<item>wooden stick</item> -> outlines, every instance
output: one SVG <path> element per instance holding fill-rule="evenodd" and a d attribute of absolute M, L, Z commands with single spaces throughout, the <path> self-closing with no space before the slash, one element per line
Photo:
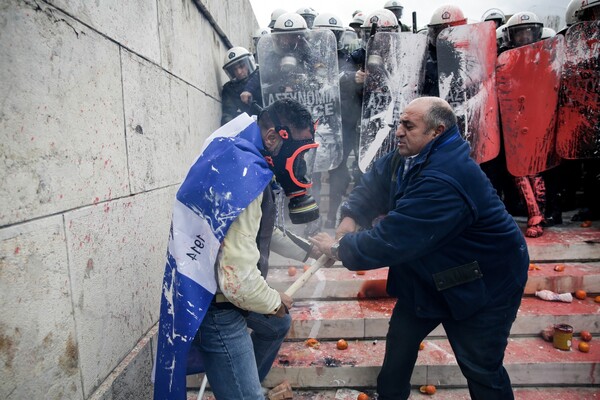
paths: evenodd
<path fill-rule="evenodd" d="M 326 264 L 329 259 L 328 255 L 322 255 L 319 259 L 314 262 L 311 267 L 304 272 L 285 292 L 285 294 L 291 297 L 295 294 L 295 292 L 303 286 L 312 276 L 318 270 Z"/>

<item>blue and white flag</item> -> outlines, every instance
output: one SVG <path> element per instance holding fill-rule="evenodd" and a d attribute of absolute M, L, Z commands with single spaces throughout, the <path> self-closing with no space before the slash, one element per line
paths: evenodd
<path fill-rule="evenodd" d="M 246 114 L 242 114 L 215 132 L 205 141 L 202 151 L 193 164 L 177 193 L 173 211 L 162 292 L 155 374 L 154 400 L 186 399 L 186 368 L 190 347 L 217 288 L 215 273 L 215 263 L 220 246 L 231 224 L 247 206 L 263 192 L 273 175 L 261 153 L 263 146 L 260 130 L 256 122 Z"/>

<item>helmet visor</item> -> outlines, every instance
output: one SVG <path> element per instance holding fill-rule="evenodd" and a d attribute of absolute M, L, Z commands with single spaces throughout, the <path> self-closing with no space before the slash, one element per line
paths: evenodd
<path fill-rule="evenodd" d="M 524 24 L 520 25 L 508 27 L 507 31 L 508 37 L 508 41 L 511 47 L 518 47 L 530 44 L 535 42 L 541 39 L 543 29 L 541 24 Z"/>
<path fill-rule="evenodd" d="M 245 57 L 230 63 L 223 67 L 230 80 L 235 81 L 241 81 L 248 78 L 251 73 L 255 71 L 255 65 L 250 57 Z"/>
<path fill-rule="evenodd" d="M 303 30 L 304 31 L 276 32 L 272 32 L 274 50 L 281 55 L 293 53 L 296 54 L 306 49 L 307 45 L 307 36 L 306 38 L 307 31 Z"/>

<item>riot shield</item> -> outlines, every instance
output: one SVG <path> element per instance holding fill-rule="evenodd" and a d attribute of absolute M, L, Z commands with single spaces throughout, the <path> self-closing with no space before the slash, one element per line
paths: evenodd
<path fill-rule="evenodd" d="M 445 99 L 453 108 L 457 116 L 459 128 L 464 138 L 471 144 L 471 157 L 478 163 L 489 161 L 498 155 L 500 148 L 500 137 L 496 89 L 495 84 L 496 44 L 495 25 L 493 20 L 479 23 L 446 28 L 437 37 L 438 80 L 440 98 Z"/>
<path fill-rule="evenodd" d="M 570 27 L 565 35 L 565 61 L 562 72 L 562 80 L 559 101 L 557 132 L 557 151 L 560 156 L 567 159 L 600 158 L 600 21 L 592 21 L 577 24 Z"/>
<path fill-rule="evenodd" d="M 279 99 L 290 97 L 305 105 L 310 111 L 314 120 L 318 120 L 315 139 L 319 143 L 313 168 L 313 172 L 327 171 L 335 168 L 340 164 L 342 157 L 342 132 L 336 38 L 330 30 L 307 31 L 300 32 L 278 32 L 263 36 L 258 44 L 258 54 L 261 61 L 260 74 L 261 88 L 264 105 L 267 106 Z"/>
<path fill-rule="evenodd" d="M 368 43 L 366 50 L 366 60 L 365 65 L 366 77 L 364 83 L 359 154 L 359 169 L 364 172 L 368 169 L 372 162 L 395 148 L 395 135 L 400 113 L 408 103 L 420 95 L 423 83 L 427 40 L 426 36 L 409 33 L 399 33 L 381 32 L 374 35 Z"/>
<path fill-rule="evenodd" d="M 496 71 L 497 87 L 504 144 L 508 171 L 514 176 L 520 177 L 536 174 L 558 165 L 559 161 L 555 148 L 556 111 L 558 106 L 558 91 L 564 55 L 564 39 L 560 34 L 552 38 L 503 52 L 498 58 Z"/>

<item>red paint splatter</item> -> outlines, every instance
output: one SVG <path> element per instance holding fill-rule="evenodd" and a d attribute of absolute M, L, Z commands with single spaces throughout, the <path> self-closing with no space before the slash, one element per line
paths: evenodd
<path fill-rule="evenodd" d="M 358 298 L 370 298 L 389 297 L 386 291 L 387 279 L 383 280 L 365 281 L 362 285 L 357 295 Z"/>
<path fill-rule="evenodd" d="M 20 247 L 16 247 L 14 251 L 14 253 L 15 255 L 20 253 Z"/>
<path fill-rule="evenodd" d="M 97 204 L 98 203 L 100 199 L 97 197 L 96 197 L 93 202 L 93 204 Z"/>

